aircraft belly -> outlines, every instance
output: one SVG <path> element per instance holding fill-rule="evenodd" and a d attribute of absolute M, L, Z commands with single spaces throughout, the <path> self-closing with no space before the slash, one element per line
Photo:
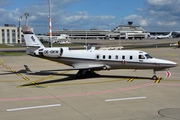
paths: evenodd
<path fill-rule="evenodd" d="M 107 62 L 106 64 L 110 66 L 112 70 L 113 69 L 163 69 L 169 67 L 169 65 L 167 64 L 161 64 L 147 63 L 133 62 L 127 62 L 125 63 L 119 62 L 119 64 L 112 62 Z"/>
<path fill-rule="evenodd" d="M 106 60 L 100 60 L 90 59 L 86 59 L 70 58 L 65 58 L 62 57 L 58 58 L 45 58 L 55 62 L 59 62 L 65 64 L 69 66 L 75 67 L 76 64 L 81 65 L 81 67 L 89 67 L 89 65 L 106 65 L 110 67 L 110 69 L 161 69 L 169 67 L 169 65 L 167 64 L 160 64 L 141 62 L 137 62 L 125 61 L 127 62 L 120 61 L 116 61 L 110 60 L 112 61 Z"/>

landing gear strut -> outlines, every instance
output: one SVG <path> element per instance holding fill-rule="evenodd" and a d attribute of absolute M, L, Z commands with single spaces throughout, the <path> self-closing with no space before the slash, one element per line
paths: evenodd
<path fill-rule="evenodd" d="M 159 78 L 156 76 L 156 72 L 157 71 L 153 70 L 154 74 L 152 77 L 152 80 L 157 80 Z"/>
<path fill-rule="evenodd" d="M 156 76 L 156 72 L 157 71 L 153 70 L 154 74 L 152 77 L 152 80 L 156 80 L 155 81 L 159 80 L 159 82 L 162 78 L 163 77 L 158 77 Z"/>

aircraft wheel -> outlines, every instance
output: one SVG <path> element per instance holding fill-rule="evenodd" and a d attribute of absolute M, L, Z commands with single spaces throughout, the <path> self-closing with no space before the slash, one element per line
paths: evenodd
<path fill-rule="evenodd" d="M 79 79 L 85 78 L 84 77 L 84 76 L 80 74 L 76 74 L 76 78 Z"/>
<path fill-rule="evenodd" d="M 155 74 L 152 78 L 153 80 L 157 80 L 158 78 Z"/>

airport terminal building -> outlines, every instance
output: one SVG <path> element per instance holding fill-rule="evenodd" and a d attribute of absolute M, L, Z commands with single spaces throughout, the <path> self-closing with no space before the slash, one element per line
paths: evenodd
<path fill-rule="evenodd" d="M 85 30 L 70 30 L 66 29 L 60 30 L 53 30 L 53 36 L 59 36 L 60 34 L 64 34 L 68 35 L 73 39 L 104 39 L 106 38 L 106 34 L 110 33 L 112 31 L 108 30 L 101 30 L 97 29 L 93 28 L 95 29 Z"/>
<path fill-rule="evenodd" d="M 120 25 L 115 28 L 108 36 L 111 37 L 115 38 L 128 39 L 145 39 L 143 38 L 147 39 L 150 34 L 151 33 L 147 33 L 142 27 L 138 26 L 134 26 L 133 27 L 132 22 L 128 22 L 128 25 Z"/>
<path fill-rule="evenodd" d="M 15 25 L 11 24 L 4 24 L 4 26 L 1 26 L 0 29 L 0 44 L 4 44 L 17 43 L 21 43 L 20 39 L 19 41 L 18 38 L 19 37 L 17 33 L 19 33 L 18 30 L 18 29 Z"/>
<path fill-rule="evenodd" d="M 16 44 L 23 43 L 24 41 L 23 33 L 21 31 L 21 26 L 20 28 L 13 24 L 4 24 L 4 26 L 0 26 L 0 44 Z M 35 29 L 31 28 L 32 31 L 35 31 L 33 30 Z"/>
<path fill-rule="evenodd" d="M 128 24 L 126 25 L 120 25 L 115 28 L 112 30 L 103 30 L 95 29 L 85 30 L 70 30 L 66 29 L 60 30 L 53 30 L 52 32 L 54 37 L 55 36 L 66 35 L 70 37 L 70 39 L 105 39 L 109 40 L 118 39 L 145 39 L 149 38 L 150 34 L 151 33 L 146 32 L 142 27 L 138 26 L 134 26 L 132 22 L 128 22 Z M 16 25 L 10 24 L 4 24 L 4 26 L 0 26 L 0 44 L 12 44 L 23 43 L 23 35 L 21 31 L 21 28 L 14 26 Z M 38 38 L 46 40 L 49 40 L 48 35 L 49 37 L 49 33 L 47 33 L 46 36 L 38 36 Z M 31 28 L 32 30 L 33 32 L 33 28 Z"/>
<path fill-rule="evenodd" d="M 22 43 L 22 39 L 21 41 L 22 38 L 22 34 L 19 29 L 19 27 L 14 26 L 16 25 L 10 24 L 4 24 L 4 26 L 0 26 L 0 44 L 10 44 L 14 43 L 12 44 L 18 43 Z M 19 34 L 20 32 L 20 36 Z"/>
<path fill-rule="evenodd" d="M 53 36 L 58 36 L 62 34 L 64 34 L 68 35 L 73 39 L 120 39 L 141 39 L 148 38 L 149 33 L 145 32 L 145 30 L 141 28 L 143 27 L 137 26 L 132 25 L 132 22 L 128 22 L 128 25 L 120 25 L 115 28 L 113 29 L 115 30 L 101 30 L 97 29 L 83 30 L 70 30 L 66 29 L 60 30 L 53 30 Z"/>

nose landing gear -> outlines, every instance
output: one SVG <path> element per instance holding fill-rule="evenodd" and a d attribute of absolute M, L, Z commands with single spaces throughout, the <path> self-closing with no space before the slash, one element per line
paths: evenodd
<path fill-rule="evenodd" d="M 162 77 L 157 77 L 156 75 L 156 71 L 154 69 L 154 75 L 152 76 L 152 80 L 155 80 L 155 83 L 159 83 L 162 79 Z"/>

